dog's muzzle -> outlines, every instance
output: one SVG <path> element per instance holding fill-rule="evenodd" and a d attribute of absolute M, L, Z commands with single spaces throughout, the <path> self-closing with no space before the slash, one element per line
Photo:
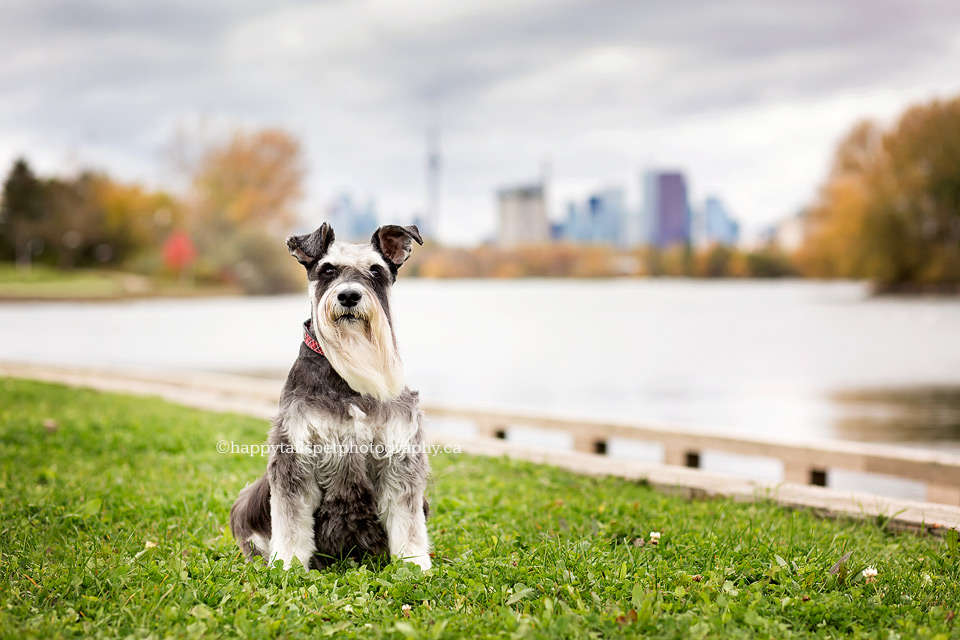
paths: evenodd
<path fill-rule="evenodd" d="M 369 320 L 369 303 L 368 298 L 370 294 L 355 286 L 347 286 L 335 292 L 331 297 L 330 306 L 330 318 L 336 322 L 365 322 Z"/>
<path fill-rule="evenodd" d="M 346 289 L 337 294 L 337 299 L 341 306 L 348 308 L 354 307 L 359 303 L 362 298 L 362 294 L 359 290 L 353 289 Z"/>

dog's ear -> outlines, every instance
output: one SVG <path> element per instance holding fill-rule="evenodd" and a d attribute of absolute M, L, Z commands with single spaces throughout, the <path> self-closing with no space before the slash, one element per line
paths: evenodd
<path fill-rule="evenodd" d="M 287 237 L 286 244 L 289 251 L 303 266 L 308 266 L 325 255 L 335 238 L 334 232 L 331 226 L 324 222 L 317 230 L 310 234 Z"/>
<path fill-rule="evenodd" d="M 415 241 L 420 245 L 424 244 L 416 225 L 403 226 L 395 225 L 385 225 L 376 230 L 373 235 L 371 241 L 372 246 L 383 256 L 386 261 L 395 267 L 399 267 L 410 257 L 412 249 L 412 242 Z"/>

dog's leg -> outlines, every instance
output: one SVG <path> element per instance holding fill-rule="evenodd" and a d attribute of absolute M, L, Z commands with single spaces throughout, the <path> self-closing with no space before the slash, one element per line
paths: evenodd
<path fill-rule="evenodd" d="M 378 511 L 380 520 L 387 532 L 390 555 L 415 563 L 425 570 L 431 568 L 430 545 L 426 527 L 426 518 L 424 510 L 424 495 L 428 465 L 425 455 L 405 457 L 400 460 L 392 459 L 382 472 L 378 488 Z"/>
<path fill-rule="evenodd" d="M 267 555 L 269 551 L 269 540 L 271 533 L 270 506 L 270 492 L 268 478 L 263 476 L 254 483 L 246 487 L 241 491 L 230 512 L 229 520 L 231 531 L 249 562 L 255 557 Z"/>
<path fill-rule="evenodd" d="M 272 531 L 268 564 L 272 565 L 278 559 L 283 561 L 283 569 L 289 569 L 295 556 L 307 569 L 315 549 L 314 523 L 313 514 L 319 503 L 319 489 L 313 477 L 312 468 L 301 454 L 274 451 L 267 467 L 271 492 L 270 506 Z"/>

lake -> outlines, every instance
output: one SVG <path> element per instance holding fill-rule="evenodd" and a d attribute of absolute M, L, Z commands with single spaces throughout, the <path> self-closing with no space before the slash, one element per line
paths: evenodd
<path fill-rule="evenodd" d="M 601 280 L 401 280 L 395 287 L 394 315 L 409 382 L 430 403 L 684 424 L 744 435 L 759 434 L 792 440 L 834 438 L 960 450 L 960 300 L 953 298 L 872 298 L 864 284 L 787 281 Z M 298 352 L 302 322 L 310 312 L 306 294 L 276 297 L 147 300 L 103 303 L 0 303 L 0 360 L 123 367 L 221 371 L 264 376 L 283 376 Z M 652 456 L 625 443 L 612 443 L 614 454 Z M 703 460 L 707 469 L 739 466 L 717 456 Z M 776 470 L 756 470 L 755 476 L 776 475 Z"/>

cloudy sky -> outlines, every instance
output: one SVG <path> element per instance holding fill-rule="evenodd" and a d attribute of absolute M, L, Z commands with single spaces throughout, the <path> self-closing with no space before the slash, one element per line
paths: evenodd
<path fill-rule="evenodd" d="M 441 237 L 450 242 L 472 242 L 494 232 L 496 188 L 535 179 L 549 165 L 552 208 L 558 217 L 565 201 L 606 185 L 623 185 L 632 204 L 639 200 L 639 173 L 648 166 L 684 169 L 694 200 L 716 193 L 753 230 L 791 214 L 810 200 L 825 173 L 833 144 L 854 121 L 867 115 L 889 123 L 909 102 L 960 94 L 960 2 L 921 0 L 688 1 L 450 0 L 271 2 L 240 0 L 0 0 L 0 162 L 5 169 L 16 155 L 26 155 L 41 172 L 69 172 L 86 165 L 153 184 L 171 184 L 174 175 L 166 152 L 177 128 L 215 133 L 237 125 L 285 127 L 305 144 L 309 173 L 303 216 L 310 222 L 321 220 L 323 204 L 342 189 L 376 200 L 381 221 L 409 221 L 425 200 L 425 130 L 432 117 L 440 118 L 443 154 Z"/>

